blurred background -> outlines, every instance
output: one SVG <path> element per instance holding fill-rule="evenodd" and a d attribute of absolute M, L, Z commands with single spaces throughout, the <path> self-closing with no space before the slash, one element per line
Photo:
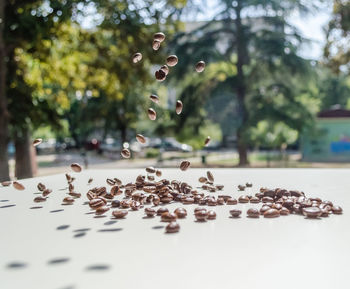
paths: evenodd
<path fill-rule="evenodd" d="M 0 0 L 0 180 L 16 177 L 20 178 L 64 172 L 70 163 L 78 162 L 88 168 L 129 168 L 153 165 L 159 167 L 178 167 L 180 160 L 188 159 L 194 167 L 350 167 L 350 1 L 342 0 L 260 0 L 159 0 Z M 179 61 L 163 82 L 155 81 L 154 73 L 170 54 L 177 54 Z M 163 31 L 167 35 L 158 52 L 152 49 L 153 33 Z M 150 106 L 157 111 L 157 121 L 150 121 L 146 112 Z M 120 157 L 121 148 L 130 148 L 132 159 L 125 160 Z M 206 69 L 200 74 L 193 67 L 200 60 L 206 61 Z M 147 137 L 147 144 L 141 145 L 134 139 L 137 132 Z M 182 114 L 175 114 L 175 100 L 181 100 L 184 106 Z M 132 54 L 142 52 L 143 60 L 135 65 L 132 61 Z M 153 104 L 149 98 L 152 93 L 159 96 L 160 104 Z M 32 144 L 34 138 L 43 138 L 42 144 L 34 148 Z M 212 139 L 206 148 L 203 143 L 208 135 Z"/>

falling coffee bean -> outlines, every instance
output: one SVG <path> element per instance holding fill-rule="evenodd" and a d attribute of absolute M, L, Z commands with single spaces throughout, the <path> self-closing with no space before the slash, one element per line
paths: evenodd
<path fill-rule="evenodd" d="M 144 144 L 146 143 L 146 139 L 143 135 L 139 134 L 137 134 L 136 137 L 136 139 L 139 143 Z"/>
<path fill-rule="evenodd" d="M 5 181 L 1 182 L 1 185 L 5 187 L 5 186 L 9 186 L 13 183 L 10 181 Z"/>
<path fill-rule="evenodd" d="M 174 233 L 179 232 L 180 228 L 180 225 L 176 222 L 170 222 L 166 227 L 166 233 Z"/>
<path fill-rule="evenodd" d="M 43 184 L 42 183 L 38 183 L 37 187 L 39 191 L 44 191 L 46 188 L 47 187 Z"/>
<path fill-rule="evenodd" d="M 183 171 L 185 171 L 189 168 L 190 164 L 190 162 L 185 160 L 186 161 L 182 161 L 180 165 L 180 169 Z"/>
<path fill-rule="evenodd" d="M 136 53 L 134 54 L 132 60 L 134 64 L 135 62 L 135 64 L 141 61 L 142 59 L 142 54 L 138 52 L 139 53 Z"/>
<path fill-rule="evenodd" d="M 159 50 L 161 43 L 159 40 L 155 39 L 154 38 L 152 45 L 153 50 L 157 51 L 158 50 Z"/>
<path fill-rule="evenodd" d="M 25 189 L 24 185 L 23 185 L 17 181 L 14 181 L 12 184 L 15 189 L 20 190 L 24 190 Z"/>
<path fill-rule="evenodd" d="M 200 73 L 204 71 L 205 67 L 205 62 L 203 61 L 199 61 L 195 66 L 196 71 Z"/>
<path fill-rule="evenodd" d="M 66 197 L 63 199 L 63 203 L 66 204 L 73 204 L 74 202 L 74 198 L 70 197 Z"/>
<path fill-rule="evenodd" d="M 131 154 L 129 150 L 125 148 L 125 150 L 124 148 L 121 152 L 121 156 L 124 158 L 130 158 Z"/>
<path fill-rule="evenodd" d="M 159 42 L 163 42 L 165 39 L 165 34 L 161 32 L 158 32 L 154 34 L 153 37 L 154 40 L 158 40 Z"/>
<path fill-rule="evenodd" d="M 71 168 L 74 172 L 78 172 L 78 173 L 82 171 L 82 167 L 77 163 L 73 163 L 71 164 Z"/>
<path fill-rule="evenodd" d="M 178 115 L 181 114 L 183 107 L 183 103 L 179 100 L 177 100 L 176 105 L 176 112 Z"/>
<path fill-rule="evenodd" d="M 40 145 L 42 143 L 42 139 L 41 138 L 37 138 L 39 139 L 35 139 L 33 142 L 33 145 L 34 147 Z"/>
<path fill-rule="evenodd" d="M 169 67 L 166 65 L 162 65 L 160 69 L 161 70 L 167 75 L 168 75 L 169 71 Z"/>
<path fill-rule="evenodd" d="M 160 81 L 164 81 L 166 78 L 166 72 L 165 74 L 164 70 L 160 69 L 155 72 L 155 76 L 156 80 Z"/>
<path fill-rule="evenodd" d="M 207 171 L 207 176 L 208 180 L 212 183 L 214 182 L 214 178 L 213 174 L 209 171 Z"/>
<path fill-rule="evenodd" d="M 178 59 L 176 55 L 172 55 L 168 56 L 168 57 L 166 61 L 168 66 L 172 67 L 176 65 L 178 63 Z"/>
<path fill-rule="evenodd" d="M 153 108 L 149 108 L 148 111 L 148 115 L 149 119 L 153 121 L 156 120 L 157 115 L 155 110 Z"/>
<path fill-rule="evenodd" d="M 33 201 L 38 203 L 39 202 L 45 202 L 46 200 L 46 198 L 41 196 L 39 196 L 35 198 L 34 199 Z"/>
<path fill-rule="evenodd" d="M 211 140 L 211 138 L 209 135 L 205 140 L 204 145 L 207 146 L 208 146 Z"/>
<path fill-rule="evenodd" d="M 158 104 L 159 102 L 159 97 L 157 95 L 153 94 L 150 95 L 150 100 L 155 103 Z"/>
<path fill-rule="evenodd" d="M 52 194 L 52 190 L 47 188 L 48 189 L 45 189 L 42 193 L 43 196 L 45 197 L 48 196 L 51 192 Z"/>

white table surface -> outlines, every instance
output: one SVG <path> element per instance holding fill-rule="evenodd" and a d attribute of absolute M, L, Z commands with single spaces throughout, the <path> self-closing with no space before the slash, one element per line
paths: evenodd
<path fill-rule="evenodd" d="M 0 288 L 70 289 L 109 288 L 168 289 L 187 288 L 253 289 L 326 288 L 350 288 L 350 170 L 344 169 L 221 169 L 211 170 L 214 174 L 216 183 L 225 184 L 224 193 L 238 197 L 237 185 L 250 181 L 254 185 L 250 192 L 255 194 L 261 186 L 303 190 L 307 196 L 317 196 L 334 202 L 343 208 L 343 214 L 317 220 L 310 220 L 298 215 L 284 216 L 274 219 L 246 219 L 247 208 L 261 205 L 245 204 L 212 207 L 217 213 L 217 220 L 203 223 L 194 222 L 193 209 L 198 205 L 169 204 L 169 210 L 183 205 L 188 211 L 188 218 L 180 220 L 181 232 L 174 234 L 164 234 L 164 228 L 156 229 L 152 227 L 167 225 L 158 218 L 143 219 L 144 211 L 130 212 L 125 220 L 112 220 L 110 210 L 104 218 L 94 218 L 88 206 L 82 204 L 87 200 L 85 196 L 88 189 L 87 180 L 91 175 L 95 180 L 90 186 L 105 185 L 106 177 L 118 177 L 125 183 L 134 180 L 144 169 L 127 170 L 91 170 L 76 174 L 76 190 L 84 195 L 71 206 L 62 206 L 61 201 L 65 195 L 66 179 L 61 175 L 23 180 L 26 190 L 18 191 L 10 187 L 0 187 Z M 185 172 L 174 169 L 165 169 L 162 177 L 186 181 L 195 186 L 199 177 L 206 174 L 204 169 L 190 169 Z M 53 190 L 46 203 L 33 203 L 37 191 L 36 185 L 40 181 Z M 243 209 L 242 217 L 238 219 L 229 218 L 229 210 L 233 208 Z M 15 262 L 25 263 L 26 267 L 18 268 L 8 267 Z M 57 263 L 53 260 L 67 258 L 67 262 Z M 90 266 L 100 266 L 101 270 L 93 270 Z M 90 229 L 84 234 L 75 230 Z M 43 208 L 30 209 L 39 206 Z"/>

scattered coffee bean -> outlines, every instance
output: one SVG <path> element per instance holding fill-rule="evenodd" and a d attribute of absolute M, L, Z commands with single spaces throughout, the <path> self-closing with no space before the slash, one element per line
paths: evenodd
<path fill-rule="evenodd" d="M 213 220 L 216 219 L 216 212 L 212 210 L 209 210 L 208 213 L 207 219 L 209 220 Z"/>
<path fill-rule="evenodd" d="M 106 206 L 100 206 L 102 207 L 98 207 L 95 212 L 96 215 L 102 215 L 106 213 L 108 210 L 109 212 L 109 208 Z"/>
<path fill-rule="evenodd" d="M 36 203 L 41 202 L 45 202 L 46 200 L 46 198 L 41 196 L 37 196 L 39 197 L 34 198 L 34 202 L 38 202 Z"/>
<path fill-rule="evenodd" d="M 12 184 L 15 189 L 20 190 L 25 190 L 25 189 L 24 185 L 18 182 L 19 181 L 14 181 Z"/>
<path fill-rule="evenodd" d="M 9 186 L 13 183 L 10 181 L 5 181 L 1 182 L 1 184 L 3 187 L 8 186 Z"/>
<path fill-rule="evenodd" d="M 156 215 L 156 213 L 155 209 L 149 208 L 145 208 L 145 210 L 144 210 L 146 215 L 148 216 L 146 217 L 152 217 Z"/>
<path fill-rule="evenodd" d="M 174 213 L 176 214 L 177 218 L 182 219 L 180 218 L 184 218 L 187 216 L 187 212 L 186 209 L 182 208 L 179 208 L 175 209 Z"/>
<path fill-rule="evenodd" d="M 157 215 L 160 216 L 164 213 L 166 212 L 170 212 L 169 211 L 167 208 L 163 207 L 159 208 L 157 211 Z"/>
<path fill-rule="evenodd" d="M 156 175 L 157 177 L 161 177 L 162 176 L 162 172 L 160 170 L 156 170 Z"/>
<path fill-rule="evenodd" d="M 150 95 L 150 100 L 155 103 L 158 104 L 159 102 L 159 97 L 157 95 L 153 94 Z"/>
<path fill-rule="evenodd" d="M 128 211 L 126 210 L 116 210 L 112 212 L 112 214 L 115 218 L 120 219 L 125 217 L 128 213 Z"/>
<path fill-rule="evenodd" d="M 166 65 L 162 65 L 164 66 L 161 66 L 160 70 L 161 70 L 166 74 L 164 75 L 168 75 L 169 71 L 169 67 Z"/>
<path fill-rule="evenodd" d="M 124 158 L 130 158 L 131 154 L 129 150 L 130 149 L 124 148 L 121 152 L 121 156 Z"/>
<path fill-rule="evenodd" d="M 243 195 L 239 197 L 238 200 L 239 203 L 248 203 L 249 201 L 249 197 L 247 195 Z"/>
<path fill-rule="evenodd" d="M 316 207 L 306 207 L 302 209 L 303 214 L 308 218 L 317 218 L 321 216 L 322 214 L 322 210 L 320 208 Z"/>
<path fill-rule="evenodd" d="M 238 190 L 240 191 L 244 191 L 246 187 L 243 185 L 238 185 Z"/>
<path fill-rule="evenodd" d="M 254 185 L 251 183 L 247 182 L 246 185 L 246 187 L 252 187 Z"/>
<path fill-rule="evenodd" d="M 342 214 L 342 210 L 343 211 L 341 207 L 339 206 L 332 206 L 332 210 L 333 214 Z"/>
<path fill-rule="evenodd" d="M 247 216 L 251 218 L 259 218 L 260 214 L 258 210 L 254 208 L 251 208 L 247 210 Z"/>
<path fill-rule="evenodd" d="M 211 140 L 211 137 L 209 136 L 207 136 L 206 140 L 205 138 L 204 146 L 208 146 Z"/>
<path fill-rule="evenodd" d="M 82 167 L 77 163 L 72 163 L 71 166 L 71 168 L 73 171 L 78 173 L 82 171 Z"/>
<path fill-rule="evenodd" d="M 238 203 L 237 199 L 231 197 L 227 199 L 226 202 L 227 205 L 236 205 Z"/>
<path fill-rule="evenodd" d="M 207 211 L 202 209 L 203 210 L 199 210 L 195 212 L 195 216 L 196 220 L 201 222 L 206 221 L 207 217 L 208 217 L 208 213 Z"/>
<path fill-rule="evenodd" d="M 174 233 L 179 232 L 180 228 L 180 225 L 176 222 L 170 222 L 166 227 L 166 233 Z"/>
<path fill-rule="evenodd" d="M 183 107 L 183 105 L 181 101 L 179 100 L 177 100 L 176 105 L 176 114 L 179 114 L 177 115 L 181 114 Z"/>
<path fill-rule="evenodd" d="M 199 61 L 195 66 L 195 70 L 199 73 L 203 72 L 205 68 L 205 62 L 203 61 Z"/>
<path fill-rule="evenodd" d="M 41 144 L 42 143 L 42 139 L 40 138 L 38 138 L 33 141 L 33 146 L 35 147 Z"/>
<path fill-rule="evenodd" d="M 91 184 L 93 182 L 93 178 L 89 178 L 88 183 L 89 184 Z"/>
<path fill-rule="evenodd" d="M 177 218 L 176 214 L 168 212 L 165 212 L 161 214 L 161 221 L 166 222 L 171 222 L 176 220 Z"/>
<path fill-rule="evenodd" d="M 155 76 L 156 80 L 160 81 L 164 81 L 166 78 L 166 74 L 164 70 L 162 69 L 160 69 L 155 72 Z"/>
<path fill-rule="evenodd" d="M 156 120 L 157 115 L 155 110 L 151 108 L 149 108 L 148 111 L 148 115 L 149 119 L 153 121 Z"/>
<path fill-rule="evenodd" d="M 141 61 L 142 59 L 142 54 L 138 52 L 134 54 L 132 58 L 133 63 L 135 63 L 135 64 Z"/>
<path fill-rule="evenodd" d="M 147 172 L 152 174 L 156 172 L 156 169 L 153 167 L 147 167 L 146 169 L 146 173 Z"/>
<path fill-rule="evenodd" d="M 155 39 L 154 38 L 152 45 L 153 50 L 157 51 L 158 50 L 159 50 L 161 43 L 159 40 Z"/>
<path fill-rule="evenodd" d="M 44 191 L 42 193 L 43 196 L 45 197 L 49 195 L 52 191 L 51 189 L 44 189 Z"/>
<path fill-rule="evenodd" d="M 236 218 L 240 216 L 242 212 L 243 211 L 236 209 L 232 209 L 234 210 L 230 210 L 230 213 L 232 217 Z"/>
<path fill-rule="evenodd" d="M 285 216 L 290 214 L 290 212 L 287 208 L 283 207 L 282 207 L 280 211 L 280 215 L 281 215 Z"/>
<path fill-rule="evenodd" d="M 113 200 L 111 203 L 111 207 L 114 208 L 120 207 L 120 201 L 118 200 Z"/>
<path fill-rule="evenodd" d="M 269 209 L 265 212 L 264 213 L 264 217 L 267 218 L 273 218 L 278 217 L 280 216 L 280 212 L 276 209 L 271 208 Z"/>
<path fill-rule="evenodd" d="M 37 187 L 39 191 L 44 191 L 46 187 L 44 184 L 40 183 L 38 183 Z"/>
<path fill-rule="evenodd" d="M 186 161 L 182 161 L 180 165 L 180 170 L 185 171 L 190 167 L 190 162 L 185 160 Z"/>
<path fill-rule="evenodd" d="M 70 204 L 74 203 L 74 198 L 70 197 L 66 197 L 63 199 L 63 203 L 66 204 Z"/>

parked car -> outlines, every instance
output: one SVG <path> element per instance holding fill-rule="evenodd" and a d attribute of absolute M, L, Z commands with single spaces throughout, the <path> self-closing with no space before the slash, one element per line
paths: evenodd
<path fill-rule="evenodd" d="M 193 151 L 193 149 L 190 145 L 181 143 L 174 139 L 175 138 L 168 137 L 170 138 L 165 138 L 159 141 L 156 139 L 151 142 L 152 146 L 150 145 L 151 147 L 156 148 L 163 149 L 166 151 L 174 151 L 189 152 Z"/>
<path fill-rule="evenodd" d="M 116 140 L 112 138 L 106 138 L 100 145 L 99 147 L 100 151 L 104 153 L 104 152 L 111 153 L 118 153 L 121 151 L 122 147 L 122 143 L 118 140 Z"/>

